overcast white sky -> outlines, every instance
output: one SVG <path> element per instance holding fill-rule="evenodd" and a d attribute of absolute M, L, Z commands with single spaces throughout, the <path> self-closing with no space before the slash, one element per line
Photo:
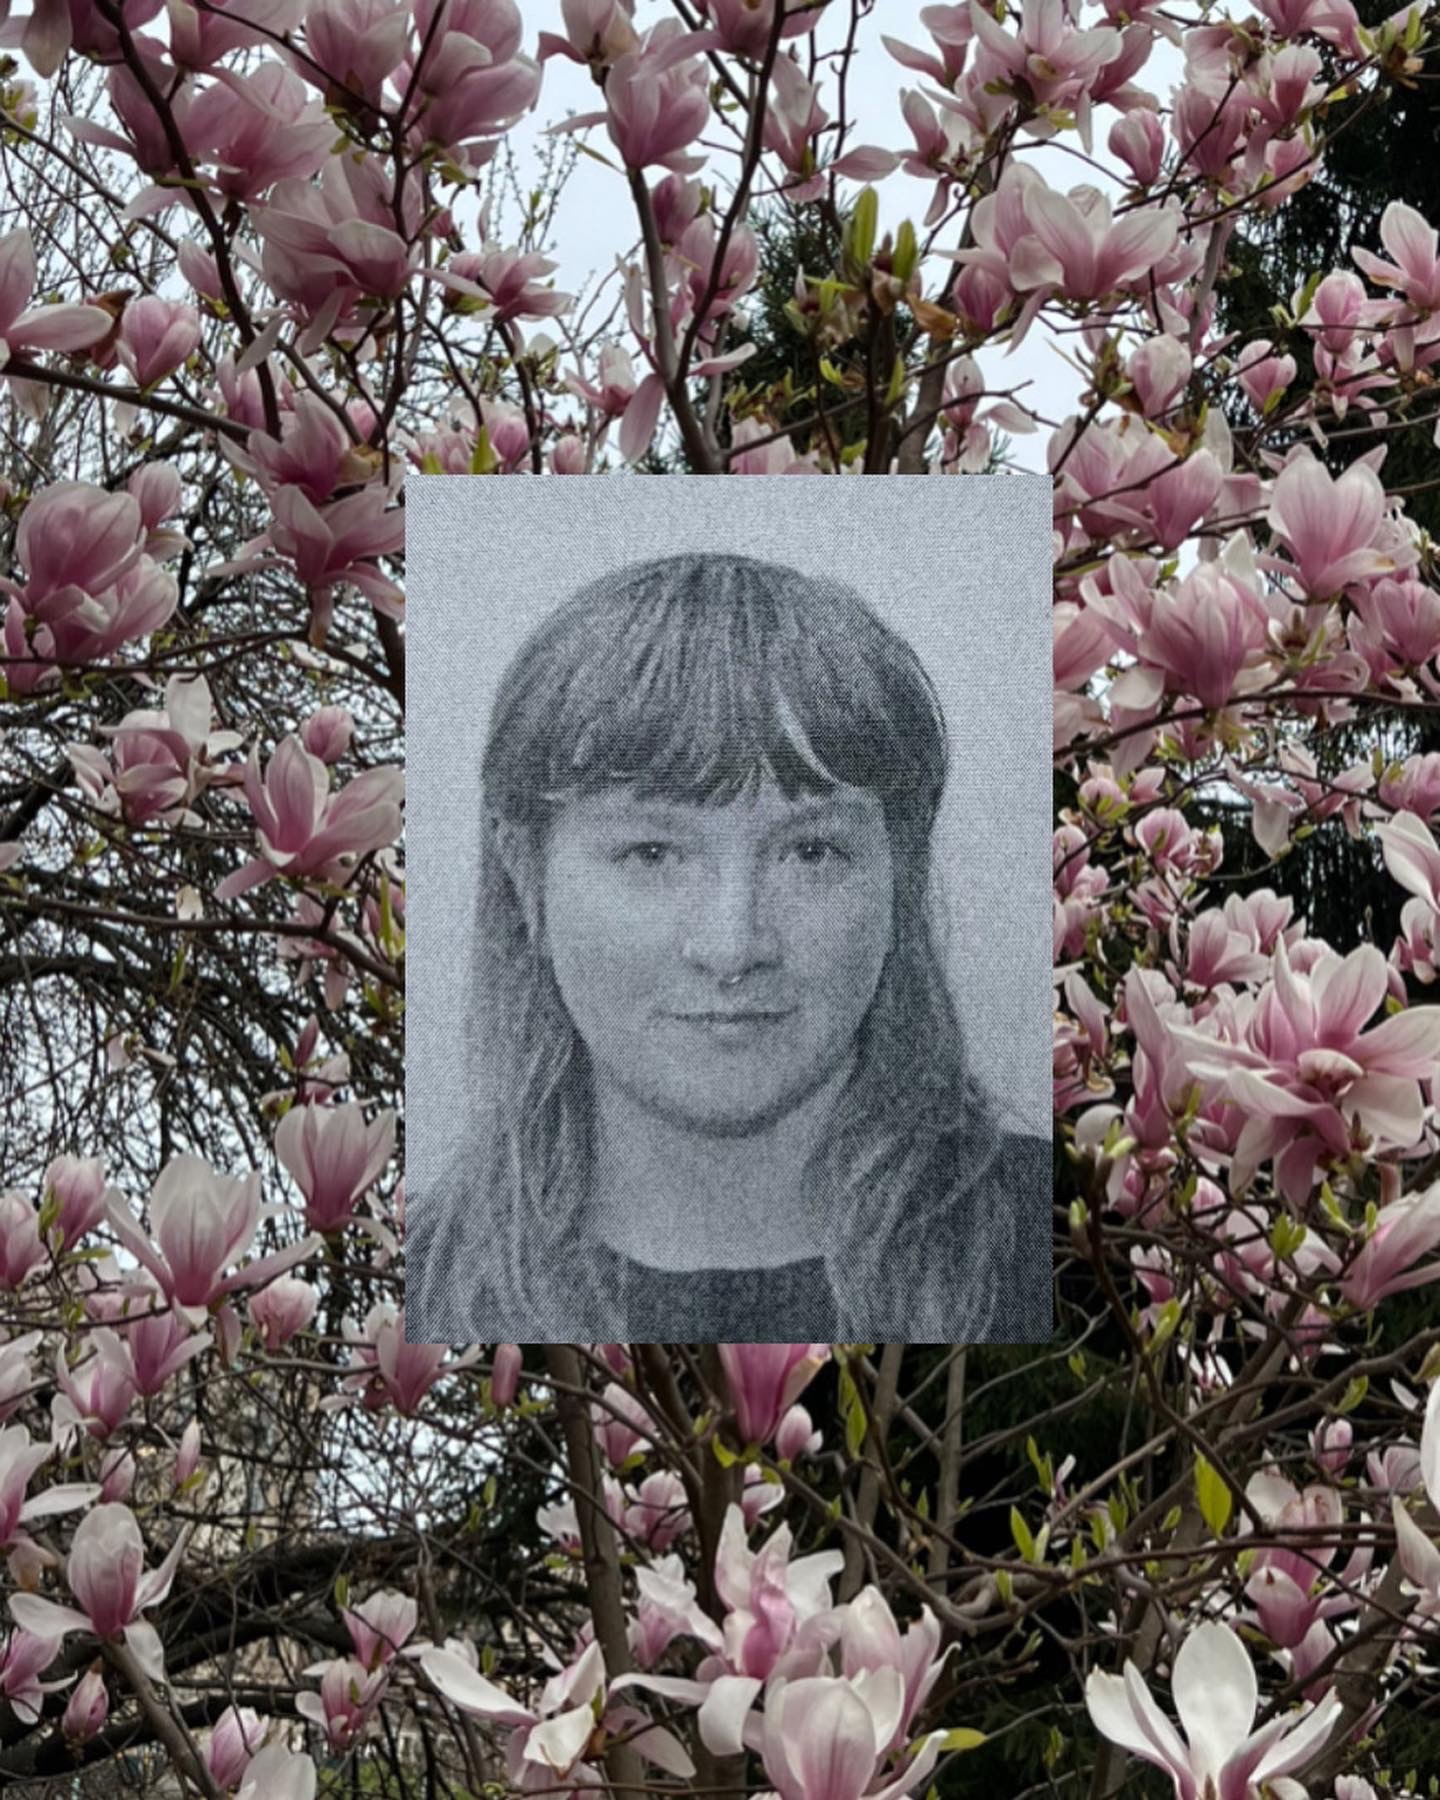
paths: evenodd
<path fill-rule="evenodd" d="M 613 269 L 616 257 L 631 250 L 635 235 L 634 217 L 622 173 L 581 155 L 557 205 L 552 253 L 559 264 L 554 278 L 560 289 L 575 292 Z M 933 44 L 919 17 L 928 0 L 880 0 L 862 25 L 850 78 L 851 107 L 856 122 L 846 148 L 867 142 L 902 151 L 913 142 L 899 109 L 902 88 L 925 86 L 925 79 L 894 61 L 881 42 L 882 34 L 930 49 Z M 1012 356 L 993 352 L 979 360 L 991 388 L 1030 381 L 1022 396 L 1052 420 L 1074 411 L 1083 384 L 1040 324 Z M 602 102 L 587 70 L 559 56 L 548 60 L 538 110 L 511 132 L 522 190 L 538 185 L 544 129 L 572 114 L 598 110 Z M 910 216 L 919 229 L 933 189 L 899 171 L 877 184 L 882 232 Z M 1162 38 L 1137 78 L 1168 107 L 1171 89 L 1182 77 L 1180 52 Z M 525 0 L 526 51 L 533 54 L 541 30 L 563 35 L 560 0 Z M 1052 184 L 1063 189 L 1096 177 L 1080 163 L 1058 150 L 1040 150 L 1038 165 Z M 1021 466 L 1043 472 L 1047 432 L 1012 438 L 1012 455 Z M 850 8 L 836 3 L 817 29 L 822 49 L 836 47 Z M 1106 160 L 1105 139 L 1118 113 L 1104 106 L 1096 114 L 1095 152 Z M 670 8 L 638 0 L 637 25 L 643 27 L 670 13 Z M 613 147 L 602 124 L 584 135 L 596 149 L 613 157 Z M 943 267 L 937 259 L 928 266 L 927 292 L 936 294 Z M 834 115 L 834 81 L 821 88 L 821 101 Z M 713 166 L 728 177 L 733 161 L 717 157 Z M 958 231 L 952 227 L 945 247 L 958 246 Z M 708 168 L 700 179 L 714 179 Z"/>

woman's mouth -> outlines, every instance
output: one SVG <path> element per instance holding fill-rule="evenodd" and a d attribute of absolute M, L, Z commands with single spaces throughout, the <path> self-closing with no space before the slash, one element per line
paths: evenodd
<path fill-rule="evenodd" d="M 672 1015 L 680 1022 L 695 1028 L 718 1041 L 746 1042 L 761 1037 L 791 1016 L 793 1010 L 732 1009 Z"/>

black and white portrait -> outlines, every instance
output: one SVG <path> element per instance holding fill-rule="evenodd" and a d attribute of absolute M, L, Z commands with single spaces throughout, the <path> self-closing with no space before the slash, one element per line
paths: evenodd
<path fill-rule="evenodd" d="M 439 477 L 406 484 L 412 686 L 407 751 L 409 857 L 406 1334 L 411 1341 L 596 1340 L 1034 1341 L 1051 1333 L 1049 1070 L 1050 495 L 1043 478 L 858 481 L 773 478 L 539 482 Z"/>

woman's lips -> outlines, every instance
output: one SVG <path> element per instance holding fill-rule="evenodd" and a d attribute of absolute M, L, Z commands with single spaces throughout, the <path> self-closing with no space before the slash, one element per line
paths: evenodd
<path fill-rule="evenodd" d="M 793 1010 L 775 1011 L 745 1009 L 671 1015 L 677 1020 L 720 1042 L 746 1042 L 762 1036 L 791 1016 Z"/>

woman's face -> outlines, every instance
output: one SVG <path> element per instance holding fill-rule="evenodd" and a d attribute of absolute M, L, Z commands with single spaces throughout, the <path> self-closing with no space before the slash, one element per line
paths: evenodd
<path fill-rule="evenodd" d="M 638 800 L 625 789 L 575 800 L 561 808 L 548 837 L 543 884 L 544 938 L 559 989 L 596 1072 L 643 1106 L 697 1132 L 735 1134 L 764 1129 L 802 1101 L 845 1065 L 875 993 L 891 940 L 893 893 L 891 852 L 881 804 L 872 792 L 851 788 L 792 802 L 768 779 L 732 803 L 697 805 Z"/>

